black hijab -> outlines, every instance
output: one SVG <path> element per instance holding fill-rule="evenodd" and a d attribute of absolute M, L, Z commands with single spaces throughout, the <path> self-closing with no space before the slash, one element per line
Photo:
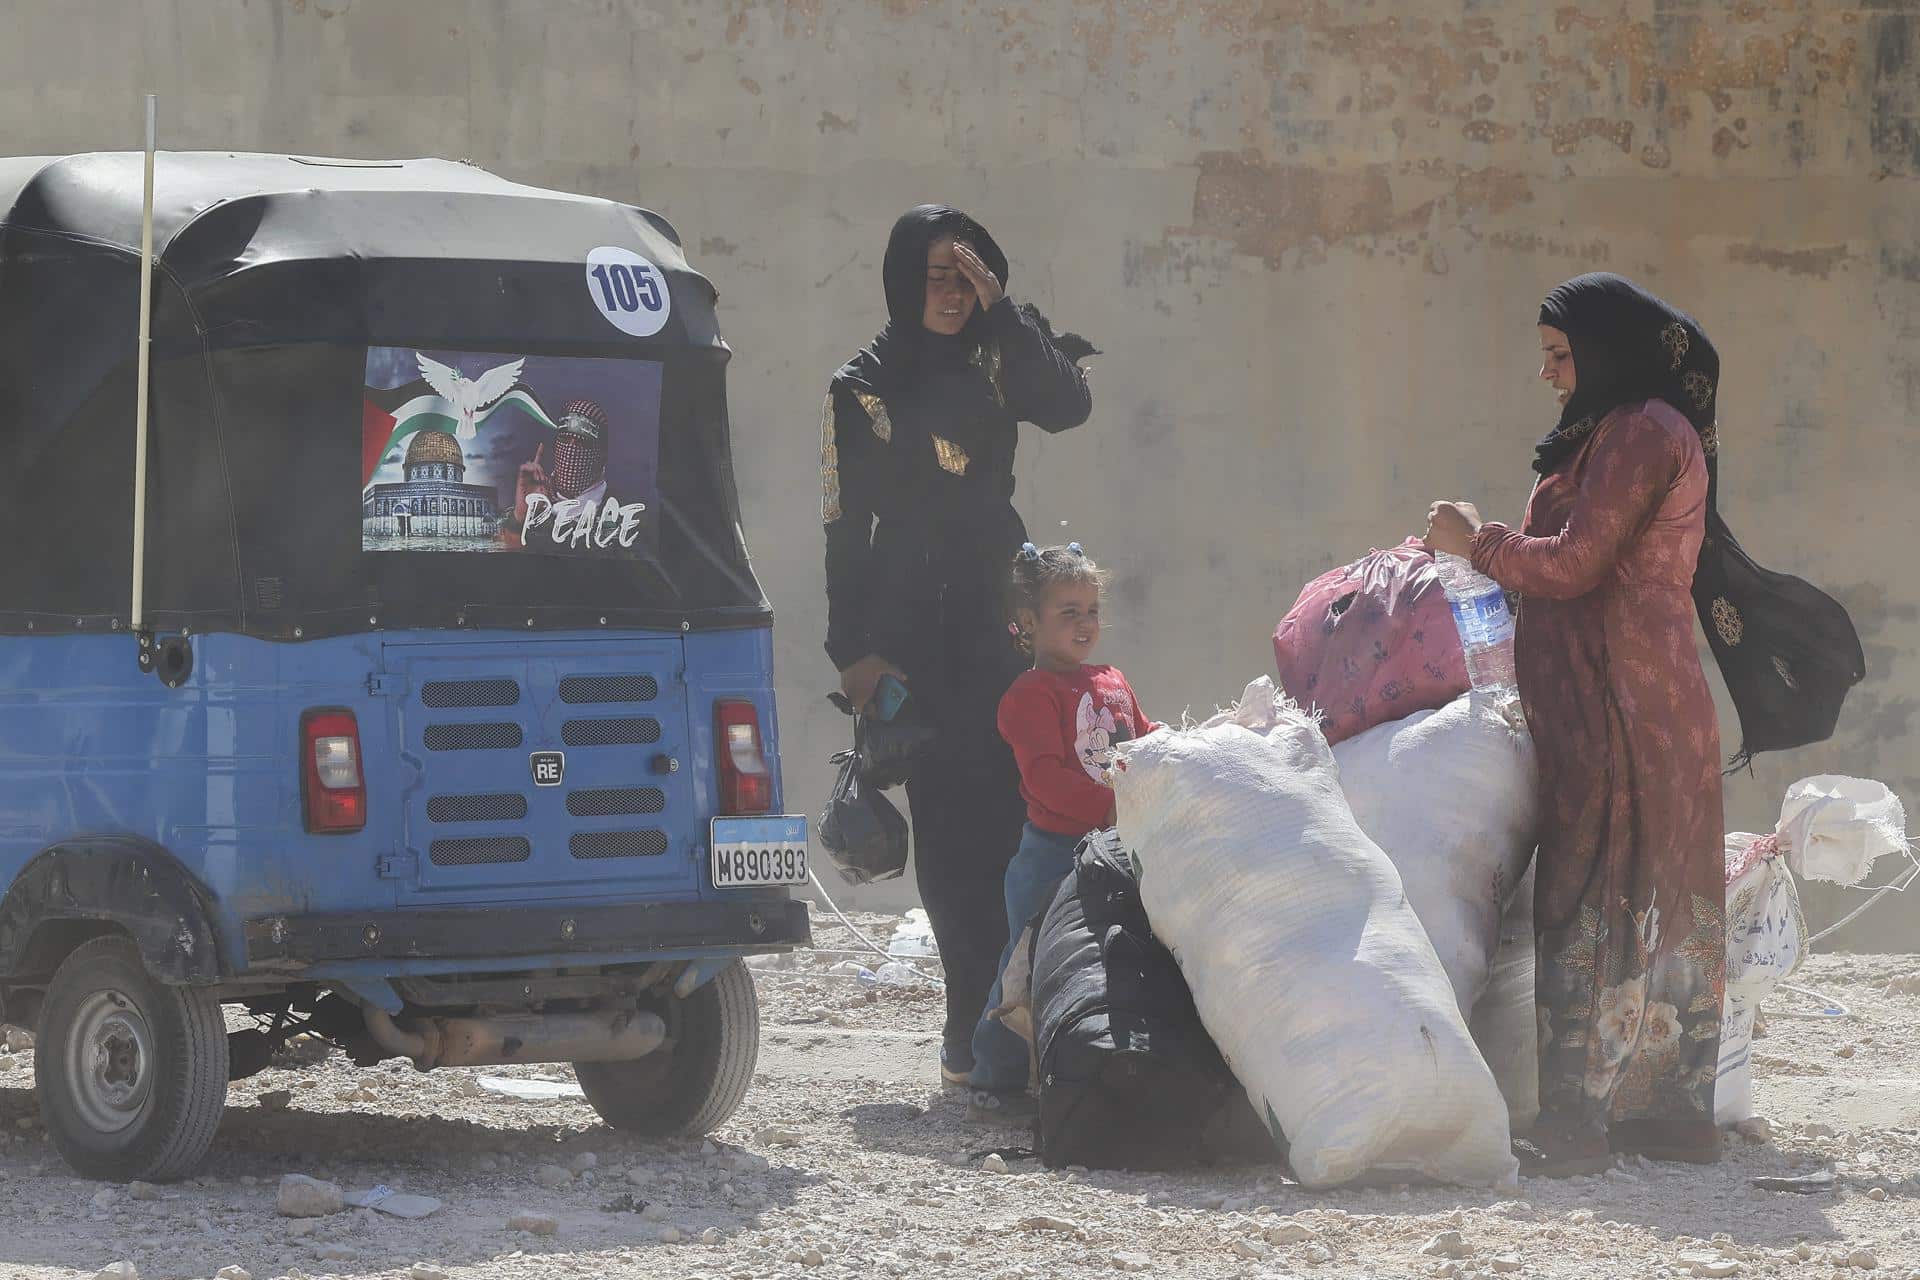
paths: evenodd
<path fill-rule="evenodd" d="M 928 250 L 936 240 L 949 237 L 970 244 L 1005 289 L 1011 275 L 1007 257 L 985 228 L 965 213 L 946 205 L 924 204 L 908 211 L 894 224 L 883 260 L 883 285 L 890 320 L 849 370 L 876 393 L 890 399 L 915 378 L 955 371 L 965 366 L 984 340 L 987 322 L 984 308 L 978 306 L 959 335 L 937 335 L 924 327 Z"/>
<path fill-rule="evenodd" d="M 1720 357 L 1696 321 L 1620 276 L 1596 272 L 1555 287 L 1542 304 L 1537 322 L 1566 332 L 1573 353 L 1576 387 L 1555 427 L 1537 446 L 1534 469 L 1544 476 L 1566 459 L 1610 412 L 1621 406 L 1659 398 L 1683 414 L 1700 435 L 1709 475 L 1707 526 L 1691 589 L 1696 609 L 1739 716 L 1743 741 L 1733 767 L 1745 765 L 1753 755 L 1823 741 L 1832 735 L 1846 693 L 1865 676 L 1864 656 L 1855 628 L 1842 606 L 1804 581 L 1759 567 L 1738 543 L 1718 512 L 1718 442 L 1716 420 Z"/>

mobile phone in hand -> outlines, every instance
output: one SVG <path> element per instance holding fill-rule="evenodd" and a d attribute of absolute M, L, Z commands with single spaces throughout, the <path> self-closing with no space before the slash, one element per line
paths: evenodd
<path fill-rule="evenodd" d="M 874 717 L 883 722 L 891 722 L 909 697 L 906 687 L 899 679 L 889 674 L 883 674 L 877 683 L 872 705 Z"/>

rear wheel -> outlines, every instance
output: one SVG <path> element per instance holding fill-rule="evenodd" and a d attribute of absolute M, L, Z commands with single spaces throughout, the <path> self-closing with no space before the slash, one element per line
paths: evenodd
<path fill-rule="evenodd" d="M 205 1155 L 221 1120 L 228 1082 L 227 1034 L 219 1003 L 206 991 L 162 985 L 149 976 L 132 941 L 110 936 L 83 944 L 60 965 L 47 991 L 35 1048 L 35 1079 L 42 1117 L 53 1143 L 70 1165 L 83 1176 L 121 1181 L 176 1179 L 191 1173 Z"/>
<path fill-rule="evenodd" d="M 621 1062 L 575 1064 L 576 1075 L 590 1104 L 611 1127 L 651 1136 L 703 1135 L 727 1121 L 743 1101 L 756 1068 L 759 1034 L 759 1009 L 750 971 L 736 960 L 711 981 L 684 999 L 671 999 L 664 1013 L 669 1033 L 668 1044 L 641 1059 Z"/>

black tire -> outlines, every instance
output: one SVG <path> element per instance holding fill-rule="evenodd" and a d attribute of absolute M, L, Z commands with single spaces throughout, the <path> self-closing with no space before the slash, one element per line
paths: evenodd
<path fill-rule="evenodd" d="M 576 1075 L 590 1105 L 613 1128 L 655 1137 L 707 1134 L 730 1118 L 744 1100 L 756 1069 L 759 1039 L 759 1009 L 751 972 L 737 960 L 686 999 L 671 998 L 665 1011 L 670 1043 L 646 1057 L 628 1062 L 575 1063 Z"/>
<path fill-rule="evenodd" d="M 171 1181 L 191 1174 L 205 1156 L 222 1118 L 228 1083 L 228 1039 L 220 1004 L 205 990 L 163 985 L 150 978 L 132 941 L 110 936 L 82 944 L 60 966 L 47 990 L 35 1045 L 35 1080 L 42 1118 L 58 1151 L 84 1177 L 121 1181 Z"/>

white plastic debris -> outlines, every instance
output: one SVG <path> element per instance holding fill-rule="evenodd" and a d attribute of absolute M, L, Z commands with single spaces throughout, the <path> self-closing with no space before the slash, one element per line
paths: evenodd
<path fill-rule="evenodd" d="M 898 961 L 893 961 L 883 965 L 873 976 L 873 980 L 877 985 L 891 987 L 905 988 L 923 985 L 925 980 L 920 977 L 909 964 Z"/>
<path fill-rule="evenodd" d="M 549 1101 L 557 1099 L 585 1097 L 582 1089 L 576 1082 L 482 1076 L 477 1081 L 480 1088 L 489 1092 L 525 1101 Z"/>
<path fill-rule="evenodd" d="M 349 1192 L 345 1197 L 346 1204 L 353 1207 L 370 1209 L 403 1219 L 416 1220 L 428 1217 L 443 1207 L 443 1202 L 430 1197 L 398 1192 L 382 1184 L 368 1190 Z"/>
<path fill-rule="evenodd" d="M 927 913 L 923 908 L 914 908 L 908 912 L 902 923 L 896 929 L 887 948 L 889 955 L 913 958 L 937 958 L 939 954 Z"/>

